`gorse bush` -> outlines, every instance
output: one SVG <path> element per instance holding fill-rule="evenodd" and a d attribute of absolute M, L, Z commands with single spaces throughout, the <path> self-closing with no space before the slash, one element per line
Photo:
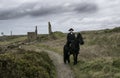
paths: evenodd
<path fill-rule="evenodd" d="M 47 53 L 43 52 L 37 53 L 38 52 L 28 51 L 27 52 L 23 50 L 21 50 L 21 51 L 13 53 L 9 53 L 1 54 L 0 57 L 0 78 L 54 78 L 55 76 L 55 70 L 54 66 L 52 62 L 48 56 Z"/>

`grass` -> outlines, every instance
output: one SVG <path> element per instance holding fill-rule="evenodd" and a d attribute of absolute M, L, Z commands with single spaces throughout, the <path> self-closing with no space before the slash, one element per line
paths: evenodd
<path fill-rule="evenodd" d="M 76 76 L 76 78 L 108 78 L 120 78 L 120 67 L 119 69 L 120 63 L 120 57 L 119 59 L 120 53 L 120 27 L 116 28 L 107 30 L 94 31 L 82 32 L 81 33 L 83 36 L 85 44 L 82 46 L 81 47 L 80 53 L 78 59 L 79 63 L 78 64 L 74 66 L 73 63 L 70 63 L 70 65 L 74 72 Z M 58 34 L 56 34 L 58 38 L 55 39 L 57 40 L 49 40 L 49 38 L 46 40 L 42 42 L 37 44 L 37 46 L 42 47 L 46 49 L 53 50 L 56 52 L 57 52 L 62 55 L 63 55 L 63 46 L 65 45 L 66 41 L 66 36 L 65 34 L 62 36 Z M 72 62 L 74 61 L 71 58 Z"/>
<path fill-rule="evenodd" d="M 56 77 L 55 68 L 52 62 L 48 56 L 48 54 L 44 52 L 40 52 L 40 53 L 32 51 L 18 50 L 18 52 L 9 52 L 4 54 L 0 54 L 0 78 L 54 78 Z"/>
<path fill-rule="evenodd" d="M 76 78 L 116 78 L 120 78 L 120 37 L 120 27 L 116 28 L 97 31 L 91 31 L 81 32 L 81 33 L 83 36 L 85 44 L 82 47 L 81 45 L 80 53 L 78 58 L 78 62 L 79 61 L 77 65 L 73 65 L 73 61 L 71 57 L 72 63 L 71 61 L 70 65 L 75 74 Z M 1 55 L 0 54 L 0 59 L 2 59 L 6 61 L 8 61 L 8 66 L 6 67 L 8 71 L 6 71 L 1 68 L 0 69 L 0 74 L 5 75 L 6 73 L 9 75 L 18 75 L 16 70 L 19 70 L 20 76 L 24 74 L 23 78 L 29 78 L 27 74 L 27 77 L 25 73 L 29 73 L 29 75 L 33 75 L 37 76 L 33 73 L 37 72 L 37 73 L 41 72 L 41 77 L 39 78 L 54 78 L 55 76 L 54 66 L 51 62 L 47 54 L 42 52 L 43 53 L 27 52 L 23 52 L 25 51 L 18 53 L 9 53 Z M 53 34 L 49 35 L 40 35 L 40 39 L 37 44 L 35 44 L 31 46 L 33 46 L 35 45 L 35 49 L 37 47 L 55 51 L 56 52 L 62 55 L 63 55 L 63 47 L 66 43 L 66 34 L 65 34 L 61 32 L 54 32 Z M 0 42 L 0 46 L 2 43 L 2 45 L 18 41 L 21 41 L 25 39 L 25 37 L 23 38 L 18 38 L 10 39 L 7 43 L 3 42 Z M 54 73 L 50 75 L 50 71 Z M 0 68 L 2 63 L 0 61 Z M 26 71 L 24 70 L 23 72 L 23 69 L 26 69 Z M 32 77 L 33 76 L 29 77 L 32 78 Z M 12 73 L 11 71 L 12 69 Z M 13 78 L 15 78 L 14 76 Z M 39 56 L 41 57 L 38 57 Z M 8 59 L 10 60 L 7 60 Z M 44 61 L 46 62 L 43 62 Z M 41 66 L 38 66 L 39 65 Z M 51 67 L 52 66 L 54 67 Z M 54 71 L 51 71 L 52 70 Z"/>
<path fill-rule="evenodd" d="M 39 43 L 35 44 L 36 47 L 37 45 L 37 47 L 46 49 L 54 51 L 60 54 L 62 54 L 61 51 L 62 49 L 63 51 L 62 47 L 63 48 L 65 42 L 64 41 L 64 39 L 60 40 L 52 40 Z M 62 40 L 63 42 L 61 42 Z"/>
<path fill-rule="evenodd" d="M 120 63 L 120 58 L 96 58 L 96 59 L 89 61 L 83 60 L 79 60 L 79 63 L 78 64 L 74 66 L 71 64 L 72 69 L 75 71 L 76 77 L 77 78 L 89 78 L 87 77 L 94 78 L 119 78 L 120 76 L 120 75 L 117 74 L 120 74 L 120 65 L 119 67 Z"/>
<path fill-rule="evenodd" d="M 65 36 L 67 35 L 61 32 L 55 31 L 57 32 L 53 32 L 53 34 L 49 35 L 40 35 L 41 41 L 40 39 L 40 43 L 39 40 L 37 44 L 35 44 L 35 46 L 40 47 L 45 49 L 52 50 L 61 54 L 61 50 L 64 50 L 62 49 L 65 43 Z"/>
<path fill-rule="evenodd" d="M 3 41 L 0 41 L 0 45 L 5 45 L 17 42 L 23 41 L 27 39 L 27 37 L 23 36 L 25 37 L 15 37 L 11 38 L 13 37 L 8 37 L 8 39 Z"/>
<path fill-rule="evenodd" d="M 50 34 L 38 35 L 38 41 L 42 42 L 50 40 L 55 40 L 65 36 L 65 34 L 61 32 L 57 31 L 55 32 L 53 32 L 53 33 L 49 35 Z"/>

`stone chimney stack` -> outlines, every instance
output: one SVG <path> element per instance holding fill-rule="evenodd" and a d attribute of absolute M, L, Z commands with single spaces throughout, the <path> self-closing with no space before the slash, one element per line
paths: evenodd
<path fill-rule="evenodd" d="M 10 35 L 12 36 L 12 31 L 10 31 Z"/>
<path fill-rule="evenodd" d="M 37 25 L 35 28 L 36 37 L 38 33 L 37 29 Z"/>
<path fill-rule="evenodd" d="M 52 34 L 52 31 L 51 24 L 52 23 L 48 22 L 48 28 L 49 34 Z"/>

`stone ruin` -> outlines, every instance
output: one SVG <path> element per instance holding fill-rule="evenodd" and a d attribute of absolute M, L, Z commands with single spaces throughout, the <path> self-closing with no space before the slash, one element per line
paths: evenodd
<path fill-rule="evenodd" d="M 29 32 L 27 33 L 28 39 L 28 41 L 33 41 L 37 39 L 37 27 L 36 25 L 35 32 Z"/>
<path fill-rule="evenodd" d="M 38 33 L 37 26 L 35 28 L 35 32 L 27 32 L 28 41 L 27 39 L 27 41 L 19 42 L 12 43 L 7 45 L 1 46 L 0 47 L 0 54 L 10 50 L 11 49 L 18 48 L 22 45 L 27 45 L 29 40 L 29 42 L 31 42 L 37 40 L 38 36 L 37 37 Z M 49 34 L 52 34 L 52 30 L 50 22 L 48 22 L 48 30 Z M 0 41 L 2 41 L 6 40 L 7 37 L 3 38 L 5 37 L 0 37 Z M 11 35 L 12 37 L 12 33 L 11 31 Z"/>
<path fill-rule="evenodd" d="M 28 34 L 28 41 L 33 41 L 37 39 L 37 37 L 35 33 L 36 32 L 30 32 L 26 33 Z"/>
<path fill-rule="evenodd" d="M 48 30 L 49 34 L 52 34 L 52 31 L 51 24 L 52 23 L 48 22 Z"/>
<path fill-rule="evenodd" d="M 37 38 L 38 32 L 37 27 L 36 25 L 35 32 L 27 32 L 28 40 L 29 42 L 37 40 L 38 36 Z M 51 34 L 52 34 L 52 29 L 51 24 L 52 23 L 48 22 L 48 33 Z"/>

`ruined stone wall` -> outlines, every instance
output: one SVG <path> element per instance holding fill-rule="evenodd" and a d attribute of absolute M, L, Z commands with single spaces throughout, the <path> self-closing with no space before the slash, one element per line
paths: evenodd
<path fill-rule="evenodd" d="M 29 32 L 27 33 L 28 37 L 28 41 L 33 41 L 37 39 L 37 36 L 35 32 Z"/>

